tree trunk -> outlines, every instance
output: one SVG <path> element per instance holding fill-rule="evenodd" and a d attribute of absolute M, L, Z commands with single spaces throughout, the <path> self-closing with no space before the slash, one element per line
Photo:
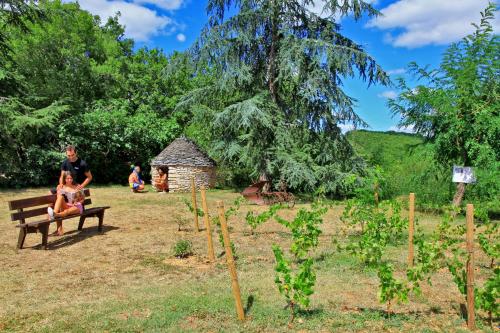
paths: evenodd
<path fill-rule="evenodd" d="M 266 172 L 261 172 L 259 179 L 259 181 L 265 181 L 269 182 L 267 183 L 263 186 L 262 191 L 264 193 L 266 193 L 270 191 L 270 187 L 269 178 Z"/>
<path fill-rule="evenodd" d="M 455 207 L 457 207 L 461 205 L 462 201 L 465 191 L 466 184 L 464 183 L 457 183 L 457 187 L 455 193 L 452 204 Z"/>
<path fill-rule="evenodd" d="M 276 60 L 276 50 L 278 38 L 277 19 L 278 13 L 277 13 L 274 1 L 271 1 L 271 5 L 273 8 L 273 16 L 271 19 L 271 42 L 269 56 L 269 60 L 267 72 L 268 80 L 268 86 L 271 97 L 274 102 L 278 101 L 277 100 L 275 83 L 276 75 L 276 68 L 275 64 Z"/>

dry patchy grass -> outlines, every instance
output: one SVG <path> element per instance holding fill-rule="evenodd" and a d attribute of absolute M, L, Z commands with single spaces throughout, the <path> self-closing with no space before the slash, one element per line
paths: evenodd
<path fill-rule="evenodd" d="M 133 195 L 125 186 L 92 188 L 93 205 L 111 205 L 111 209 L 105 213 L 104 233 L 97 233 L 97 219 L 87 219 L 83 231 L 77 232 L 77 218 L 65 222 L 66 235 L 49 239 L 49 251 L 38 250 L 40 235 L 28 234 L 26 241 L 26 249 L 16 252 L 17 229 L 8 220 L 7 201 L 46 193 L 43 189 L 0 192 L 0 215 L 5 220 L 0 225 L 0 259 L 2 263 L 0 274 L 0 330 L 45 332 L 88 331 L 173 331 L 267 331 L 276 332 L 287 331 L 288 313 L 274 284 L 274 259 L 270 245 L 277 243 L 286 247 L 291 238 L 284 227 L 272 221 L 259 227 L 253 236 L 244 220 L 247 210 L 264 211 L 265 207 L 243 204 L 239 213 L 230 218 L 231 236 L 236 246 L 238 257 L 238 272 L 248 318 L 244 324 L 237 323 L 224 257 L 219 256 L 213 265 L 207 261 L 205 232 L 195 232 L 191 215 L 182 202 L 182 198 L 190 198 L 190 194 L 159 194 L 152 192 Z M 378 280 L 374 271 L 360 266 L 348 255 L 335 253 L 331 243 L 332 236 L 339 234 L 339 218 L 342 206 L 331 208 L 325 217 L 320 247 L 316 250 L 318 274 L 315 293 L 312 298 L 311 310 L 300 315 L 293 329 L 301 332 L 336 331 L 423 331 L 465 331 L 465 324 L 460 314 L 460 304 L 464 302 L 446 271 L 433 276 L 433 285 L 424 285 L 422 297 L 414 298 L 407 304 L 395 306 L 395 313 L 388 318 L 383 313 L 384 306 L 377 302 Z M 223 200 L 227 208 L 239 194 L 228 191 L 208 191 L 208 203 L 212 215 L 216 214 L 216 200 Z M 172 257 L 172 247 L 180 238 L 192 241 L 195 255 L 185 260 Z M 390 251 L 396 266 L 403 267 L 406 257 L 405 246 Z M 420 215 L 421 226 L 429 230 L 437 224 L 437 217 Z M 291 218 L 302 205 L 297 205 L 294 209 L 282 211 L 281 216 Z M 218 256 L 222 251 L 214 232 L 214 242 Z M 485 261 L 478 252 L 479 262 Z"/>

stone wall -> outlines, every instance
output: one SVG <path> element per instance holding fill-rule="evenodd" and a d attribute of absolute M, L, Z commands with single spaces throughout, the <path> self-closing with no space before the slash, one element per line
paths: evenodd
<path fill-rule="evenodd" d="M 212 188 L 215 186 L 216 176 L 216 167 L 201 167 L 179 166 L 168 166 L 168 186 L 170 192 L 187 192 L 191 191 L 191 177 L 195 177 L 195 184 L 198 190 L 202 185 L 206 188 Z M 155 180 L 159 177 L 155 167 L 152 167 L 152 183 L 154 187 Z"/>

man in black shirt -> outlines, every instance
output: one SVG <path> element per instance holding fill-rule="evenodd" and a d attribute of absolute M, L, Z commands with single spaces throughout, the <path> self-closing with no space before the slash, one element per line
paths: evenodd
<path fill-rule="evenodd" d="M 86 187 L 90 183 L 92 179 L 92 175 L 86 162 L 80 158 L 77 154 L 76 149 L 73 145 L 66 146 L 66 154 L 67 158 L 62 162 L 61 169 L 61 174 L 59 180 L 59 184 L 58 188 L 63 186 L 63 175 L 64 171 L 70 171 L 74 175 L 76 183 L 78 184 L 77 189 L 80 190 Z"/>

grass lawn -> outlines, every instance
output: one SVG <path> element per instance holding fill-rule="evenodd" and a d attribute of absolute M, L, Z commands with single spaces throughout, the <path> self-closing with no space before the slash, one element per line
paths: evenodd
<path fill-rule="evenodd" d="M 0 331 L 11 332 L 235 332 L 321 332 L 344 331 L 368 332 L 379 331 L 456 332 L 467 331 L 460 310 L 463 299 L 446 270 L 435 274 L 430 285 L 424 285 L 422 296 L 411 298 L 410 303 L 393 306 L 395 313 L 388 317 L 384 313 L 385 306 L 377 301 L 378 280 L 375 271 L 363 267 L 347 254 L 337 253 L 331 243 L 332 237 L 339 234 L 342 206 L 332 207 L 325 217 L 319 248 L 314 252 L 317 257 L 317 280 L 310 310 L 299 315 L 290 329 L 288 325 L 289 313 L 274 283 L 274 258 L 271 247 L 274 242 L 286 247 L 290 242 L 290 236 L 284 227 L 273 221 L 260 226 L 252 236 L 244 218 L 248 210 L 263 212 L 265 207 L 243 204 L 239 213 L 228 220 L 238 256 L 237 267 L 243 300 L 248 320 L 241 324 L 237 320 L 225 258 L 220 256 L 213 265 L 207 261 L 205 232 L 195 232 L 190 214 L 180 199 L 190 198 L 190 194 L 159 194 L 152 192 L 133 195 L 126 186 L 92 187 L 93 205 L 112 205 L 105 215 L 103 233 L 97 233 L 97 218 L 86 219 L 83 231 L 77 232 L 78 218 L 64 221 L 66 235 L 49 239 L 49 251 L 39 250 L 40 234 L 29 234 L 26 239 L 26 249 L 16 252 L 17 230 L 9 220 L 7 200 L 45 194 L 45 188 L 0 192 L 0 215 L 4 221 L 0 226 Z M 208 204 L 212 214 L 216 214 L 216 200 L 224 200 L 226 207 L 240 194 L 219 190 L 208 192 Z M 172 256 L 173 245 L 180 239 L 191 240 L 195 254 L 187 259 L 178 259 Z M 406 245 L 389 250 L 395 265 L 402 273 L 406 257 Z M 422 226 L 429 232 L 438 222 L 439 217 L 417 214 Z M 281 211 L 282 217 L 292 217 L 302 205 L 297 205 L 293 209 Z M 487 261 L 477 250 L 476 261 L 479 267 L 486 265 Z M 178 231 L 177 221 L 184 218 L 191 222 Z M 217 255 L 223 251 L 214 233 L 214 243 Z M 489 330 L 480 313 L 479 328 Z"/>

